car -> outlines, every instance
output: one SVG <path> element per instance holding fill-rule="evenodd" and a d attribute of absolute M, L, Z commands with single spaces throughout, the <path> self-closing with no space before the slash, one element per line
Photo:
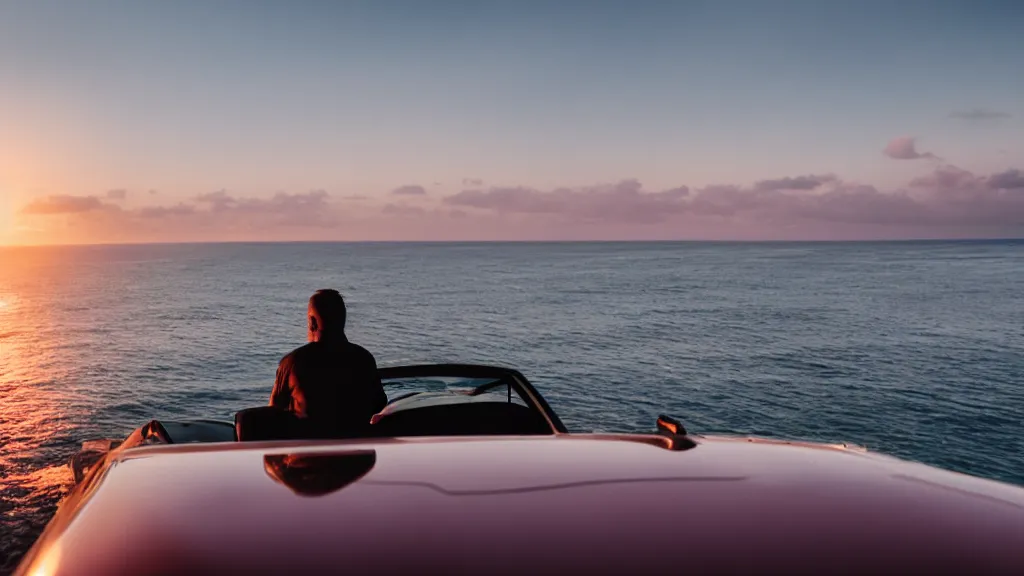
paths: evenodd
<path fill-rule="evenodd" d="M 1024 489 L 871 452 L 857 446 L 691 433 L 677 418 L 659 416 L 649 433 L 571 433 L 522 372 L 502 367 L 441 364 L 380 369 L 390 400 L 363 435 L 344 438 L 304 438 L 280 427 L 259 408 L 240 411 L 234 421 L 148 422 L 123 441 L 89 441 L 73 460 L 77 483 L 15 573 L 27 575 L 128 574 L 589 574 L 927 574 L 1024 574 Z"/>

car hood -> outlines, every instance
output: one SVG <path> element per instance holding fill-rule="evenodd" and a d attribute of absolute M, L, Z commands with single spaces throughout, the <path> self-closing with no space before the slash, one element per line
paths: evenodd
<path fill-rule="evenodd" d="M 111 457 L 47 539 L 42 554 L 57 550 L 59 573 L 177 573 L 218 570 L 252 573 L 333 569 L 369 573 L 633 573 L 651 569 L 729 573 L 758 571 L 786 573 L 957 570 L 974 573 L 1019 572 L 1024 565 L 1024 489 L 853 449 L 743 438 L 697 437 L 694 449 L 667 451 L 657 436 L 562 435 L 534 438 L 413 439 L 303 443 L 219 444 L 136 448 Z"/>

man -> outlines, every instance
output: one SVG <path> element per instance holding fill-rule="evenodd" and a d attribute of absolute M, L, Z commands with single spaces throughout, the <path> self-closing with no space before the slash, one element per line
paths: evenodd
<path fill-rule="evenodd" d="M 357 435 L 368 427 L 371 416 L 383 409 L 387 401 L 373 355 L 364 348 L 348 341 L 344 331 L 346 319 L 346 306 L 340 293 L 335 290 L 319 290 L 310 298 L 308 308 L 308 335 L 309 343 L 293 351 L 281 360 L 269 406 L 285 410 L 297 417 L 310 434 L 316 436 Z"/>

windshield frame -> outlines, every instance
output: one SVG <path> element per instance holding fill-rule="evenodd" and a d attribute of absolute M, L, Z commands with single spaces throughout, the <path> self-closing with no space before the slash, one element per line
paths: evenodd
<path fill-rule="evenodd" d="M 454 378 L 487 380 L 491 381 L 478 387 L 469 394 L 474 395 L 486 392 L 498 386 L 509 385 L 509 395 L 514 391 L 526 404 L 530 408 L 540 413 L 555 433 L 568 433 L 567 429 L 543 397 L 521 372 L 514 369 L 494 366 L 466 364 L 426 364 L 386 367 L 377 369 L 384 387 L 389 385 L 388 380 L 394 380 L 416 378 Z"/>

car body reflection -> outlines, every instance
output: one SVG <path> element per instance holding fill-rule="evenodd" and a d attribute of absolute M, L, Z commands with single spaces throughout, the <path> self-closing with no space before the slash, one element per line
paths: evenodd
<path fill-rule="evenodd" d="M 376 464 L 376 450 L 352 450 L 351 451 L 308 454 L 270 454 L 263 456 L 264 471 L 275 481 L 291 489 L 295 494 L 303 496 L 322 496 L 340 490 L 366 475 Z"/>

